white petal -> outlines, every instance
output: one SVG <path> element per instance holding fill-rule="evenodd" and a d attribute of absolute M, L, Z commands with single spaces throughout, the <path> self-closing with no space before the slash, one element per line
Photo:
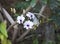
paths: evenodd
<path fill-rule="evenodd" d="M 33 18 L 34 20 L 35 15 L 33 13 L 29 12 L 25 15 L 31 19 Z M 31 16 L 32 14 L 32 18 Z"/>
<path fill-rule="evenodd" d="M 18 21 L 16 22 L 20 24 L 20 21 Z"/>
<path fill-rule="evenodd" d="M 20 18 L 20 16 L 18 16 L 17 19 L 18 21 Z"/>
<path fill-rule="evenodd" d="M 33 21 L 32 23 L 29 19 L 28 21 L 25 21 L 24 26 L 24 28 L 28 29 L 26 28 L 32 28 L 33 24 L 34 26 Z M 28 24 L 29 26 L 30 27 L 27 26 Z"/>
<path fill-rule="evenodd" d="M 32 29 L 32 26 L 30 26 L 30 29 Z"/>
<path fill-rule="evenodd" d="M 27 26 L 26 29 L 29 29 Z"/>
<path fill-rule="evenodd" d="M 30 15 L 28 14 L 25 15 L 30 18 Z"/>
<path fill-rule="evenodd" d="M 24 28 L 29 29 L 27 26 L 24 26 Z"/>
<path fill-rule="evenodd" d="M 21 17 L 21 18 L 23 22 L 25 20 L 25 16 L 24 18 L 22 14 Z"/>
<path fill-rule="evenodd" d="M 26 28 L 26 26 L 23 27 Z"/>
<path fill-rule="evenodd" d="M 24 22 L 25 18 L 24 16 L 23 18 L 23 15 L 17 17 L 17 22 L 19 22 L 19 24 Z M 22 22 L 19 21 L 22 20 Z"/>

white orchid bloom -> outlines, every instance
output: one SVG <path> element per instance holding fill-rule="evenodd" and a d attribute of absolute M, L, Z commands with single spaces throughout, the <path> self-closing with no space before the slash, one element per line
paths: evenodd
<path fill-rule="evenodd" d="M 24 22 L 25 18 L 22 14 L 21 16 L 18 16 L 17 19 L 17 23 L 21 24 L 22 23 Z"/>
<path fill-rule="evenodd" d="M 29 12 L 25 15 L 31 19 L 34 19 L 35 17 L 35 15 L 33 13 Z"/>
<path fill-rule="evenodd" d="M 27 21 L 25 21 L 24 26 L 24 28 L 28 29 L 32 29 L 32 28 L 34 24 L 34 23 L 29 20 Z"/>
<path fill-rule="evenodd" d="M 33 13 L 29 12 L 25 15 L 31 19 L 33 19 L 34 26 L 35 25 L 39 26 L 37 25 L 39 25 L 39 21 Z"/>

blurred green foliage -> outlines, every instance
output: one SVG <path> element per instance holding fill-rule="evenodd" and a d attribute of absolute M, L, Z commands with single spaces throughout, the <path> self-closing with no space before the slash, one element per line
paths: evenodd
<path fill-rule="evenodd" d="M 7 38 L 8 37 L 6 29 L 6 24 L 2 22 L 1 24 L 0 22 L 0 33 L 1 33 Z"/>
<path fill-rule="evenodd" d="M 0 36 L 1 44 L 11 44 L 11 41 L 7 39 L 8 37 L 7 31 L 6 28 L 6 23 L 5 22 L 1 22 L 0 25 Z"/>
<path fill-rule="evenodd" d="M 25 9 L 29 6 L 30 2 L 23 1 L 25 2 L 19 2 L 15 4 L 15 8 L 18 9 Z"/>

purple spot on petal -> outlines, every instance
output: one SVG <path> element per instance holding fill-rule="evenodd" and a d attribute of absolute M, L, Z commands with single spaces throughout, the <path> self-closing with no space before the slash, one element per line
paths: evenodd
<path fill-rule="evenodd" d="M 29 25 L 26 26 L 29 27 Z"/>
<path fill-rule="evenodd" d="M 19 21 L 22 22 L 22 20 Z"/>
<path fill-rule="evenodd" d="M 33 15 L 30 16 L 33 17 Z"/>

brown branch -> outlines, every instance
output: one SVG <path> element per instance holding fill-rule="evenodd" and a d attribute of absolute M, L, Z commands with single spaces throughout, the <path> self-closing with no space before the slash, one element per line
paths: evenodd
<path fill-rule="evenodd" d="M 17 25 L 19 24 L 16 24 L 14 30 L 14 32 L 12 36 L 12 41 L 13 43 L 16 37 L 17 37 L 18 29 Z"/>
<path fill-rule="evenodd" d="M 2 22 L 3 21 L 3 17 L 1 13 L 1 3 L 0 6 L 0 21 Z"/>
<path fill-rule="evenodd" d="M 3 20 L 3 17 L 1 13 L 0 14 L 0 22 L 4 21 Z"/>
<path fill-rule="evenodd" d="M 33 37 L 35 35 L 30 35 L 28 36 L 27 36 L 23 39 L 27 39 Z M 41 37 L 41 34 L 38 34 L 38 37 Z"/>
<path fill-rule="evenodd" d="M 3 10 L 1 10 L 3 14 L 4 14 L 11 24 L 15 23 L 14 22 L 13 18 L 12 18 L 8 12 L 3 8 L 1 9 Z"/>
<path fill-rule="evenodd" d="M 33 8 L 30 6 L 25 10 L 27 11 L 23 12 L 23 16 L 24 15 Z"/>
<path fill-rule="evenodd" d="M 47 17 L 43 15 L 42 14 L 45 9 L 46 5 L 43 5 L 38 15 L 38 19 L 41 15 L 44 19 L 45 18 Z"/>
<path fill-rule="evenodd" d="M 12 24 L 8 27 L 7 31 L 8 33 L 10 29 L 17 24 L 19 23 L 16 22 Z"/>
<path fill-rule="evenodd" d="M 35 35 L 29 35 L 29 36 L 27 36 L 23 39 L 19 41 L 19 42 L 21 42 L 32 37 L 34 37 Z M 39 38 L 41 37 L 41 34 L 39 34 L 36 36 Z M 18 42 L 18 41 L 17 42 Z"/>
<path fill-rule="evenodd" d="M 21 35 L 17 40 L 17 42 L 21 41 L 30 31 L 32 29 L 29 29 Z"/>

